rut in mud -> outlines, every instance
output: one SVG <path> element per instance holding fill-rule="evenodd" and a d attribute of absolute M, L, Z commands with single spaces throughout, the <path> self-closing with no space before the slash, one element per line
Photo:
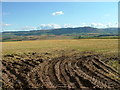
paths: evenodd
<path fill-rule="evenodd" d="M 74 54 L 69 56 L 64 54 L 61 56 L 53 58 L 48 57 L 47 59 L 43 59 L 40 55 L 36 53 L 32 53 L 32 54 L 22 56 L 16 55 L 8 55 L 3 57 L 6 57 L 2 60 L 2 83 L 3 83 L 2 87 L 5 88 L 15 88 L 13 89 L 22 88 L 39 88 L 43 89 L 54 88 L 60 89 L 69 88 L 77 89 L 75 88 L 86 89 L 100 89 L 105 88 L 116 89 L 120 88 L 120 80 L 116 78 L 120 78 L 120 74 L 102 61 L 101 60 L 101 56 L 99 55 L 95 55 L 91 54 L 87 55 Z M 16 60 L 11 61 L 9 60 L 5 60 L 5 58 L 10 59 L 11 59 L 15 58 Z M 34 56 L 36 58 L 30 58 Z M 47 53 L 45 54 L 50 54 L 48 53 Z"/>

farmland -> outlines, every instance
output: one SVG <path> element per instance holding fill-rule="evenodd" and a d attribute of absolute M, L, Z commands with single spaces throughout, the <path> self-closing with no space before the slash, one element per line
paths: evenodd
<path fill-rule="evenodd" d="M 114 53 L 116 52 L 117 54 L 118 48 L 118 39 L 82 39 L 76 40 L 78 39 L 73 39 L 71 40 L 43 40 L 29 41 L 25 41 L 9 42 L 3 42 L 3 53 L 5 54 L 20 53 L 35 52 L 49 52 L 57 50 L 62 50 L 75 49 L 79 51 L 91 51 L 105 53 Z"/>
<path fill-rule="evenodd" d="M 39 0 L 35 2 L 30 2 L 27 0 L 24 2 L 18 1 L 20 2 L 10 2 L 10 4 L 8 0 L 2 0 L 2 11 L 1 9 L 2 17 L 2 22 L 0 22 L 1 27 L 0 34 L 0 58 L 1 62 L 0 65 L 1 69 L 0 78 L 0 90 L 61 90 L 120 90 L 120 62 L 119 41 L 120 37 L 119 33 L 120 25 L 119 21 L 120 13 L 118 13 L 120 6 L 118 2 L 89 2 L 86 0 L 85 2 L 81 2 L 77 0 L 73 2 L 72 0 L 64 2 L 59 1 L 57 2 L 49 2 L 51 1 L 39 2 Z"/>
<path fill-rule="evenodd" d="M 63 88 L 70 88 L 91 89 L 100 89 L 105 88 L 116 89 L 120 88 L 119 86 L 120 82 L 120 68 L 119 70 L 120 64 L 118 54 L 118 39 L 70 39 L 68 40 L 42 40 L 26 41 L 4 42 L 2 43 L 3 47 L 2 49 L 3 51 L 3 58 L 2 62 L 3 66 L 3 76 L 2 78 L 3 88 L 34 88 L 43 88 L 41 89 L 56 88 L 58 89 Z"/>

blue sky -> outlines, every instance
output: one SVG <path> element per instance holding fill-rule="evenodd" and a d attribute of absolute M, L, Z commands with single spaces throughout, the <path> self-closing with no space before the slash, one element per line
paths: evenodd
<path fill-rule="evenodd" d="M 2 5 L 2 19 L 3 30 L 6 31 L 16 31 L 21 30 L 44 29 L 55 28 L 68 27 L 72 27 L 89 26 L 101 28 L 110 27 L 115 27 L 117 26 L 118 18 L 118 3 L 116 2 L 3 2 Z"/>

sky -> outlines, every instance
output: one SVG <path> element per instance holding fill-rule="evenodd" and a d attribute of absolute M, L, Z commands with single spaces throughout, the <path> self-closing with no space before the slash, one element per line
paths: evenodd
<path fill-rule="evenodd" d="M 4 31 L 20 31 L 35 30 L 46 29 L 59 28 L 78 27 L 89 26 L 98 28 L 117 27 L 118 17 L 118 2 L 3 2 L 2 5 L 2 21 L 0 24 L 1 24 L 3 28 L 1 29 Z"/>

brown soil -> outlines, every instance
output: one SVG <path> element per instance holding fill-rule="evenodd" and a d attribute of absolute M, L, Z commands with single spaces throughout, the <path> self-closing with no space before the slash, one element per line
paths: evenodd
<path fill-rule="evenodd" d="M 3 89 L 10 89 L 8 88 L 15 89 L 24 89 L 29 88 L 29 89 L 33 88 L 46 89 L 54 88 L 59 89 L 67 89 L 71 88 L 76 90 L 77 88 L 83 90 L 81 89 L 90 90 L 94 89 L 97 90 L 109 89 L 111 90 L 120 89 L 120 80 L 118 79 L 114 79 L 116 78 L 120 78 L 120 74 L 115 70 L 111 68 L 111 67 L 107 65 L 101 60 L 102 56 L 100 55 L 92 54 L 88 52 L 87 53 L 79 54 L 81 53 L 76 53 L 69 55 L 64 55 L 62 52 L 62 56 L 52 58 L 48 57 L 52 54 L 48 53 L 45 53 L 45 55 L 36 53 L 32 53 L 21 55 L 13 54 L 15 55 L 5 55 L 3 60 L 2 61 L 2 80 L 3 86 L 2 84 Z M 112 74 L 115 78 L 114 78 L 108 75 Z M 45 59 L 44 56 L 46 55 L 49 56 Z M 12 60 L 12 59 L 16 59 L 17 60 Z"/>

